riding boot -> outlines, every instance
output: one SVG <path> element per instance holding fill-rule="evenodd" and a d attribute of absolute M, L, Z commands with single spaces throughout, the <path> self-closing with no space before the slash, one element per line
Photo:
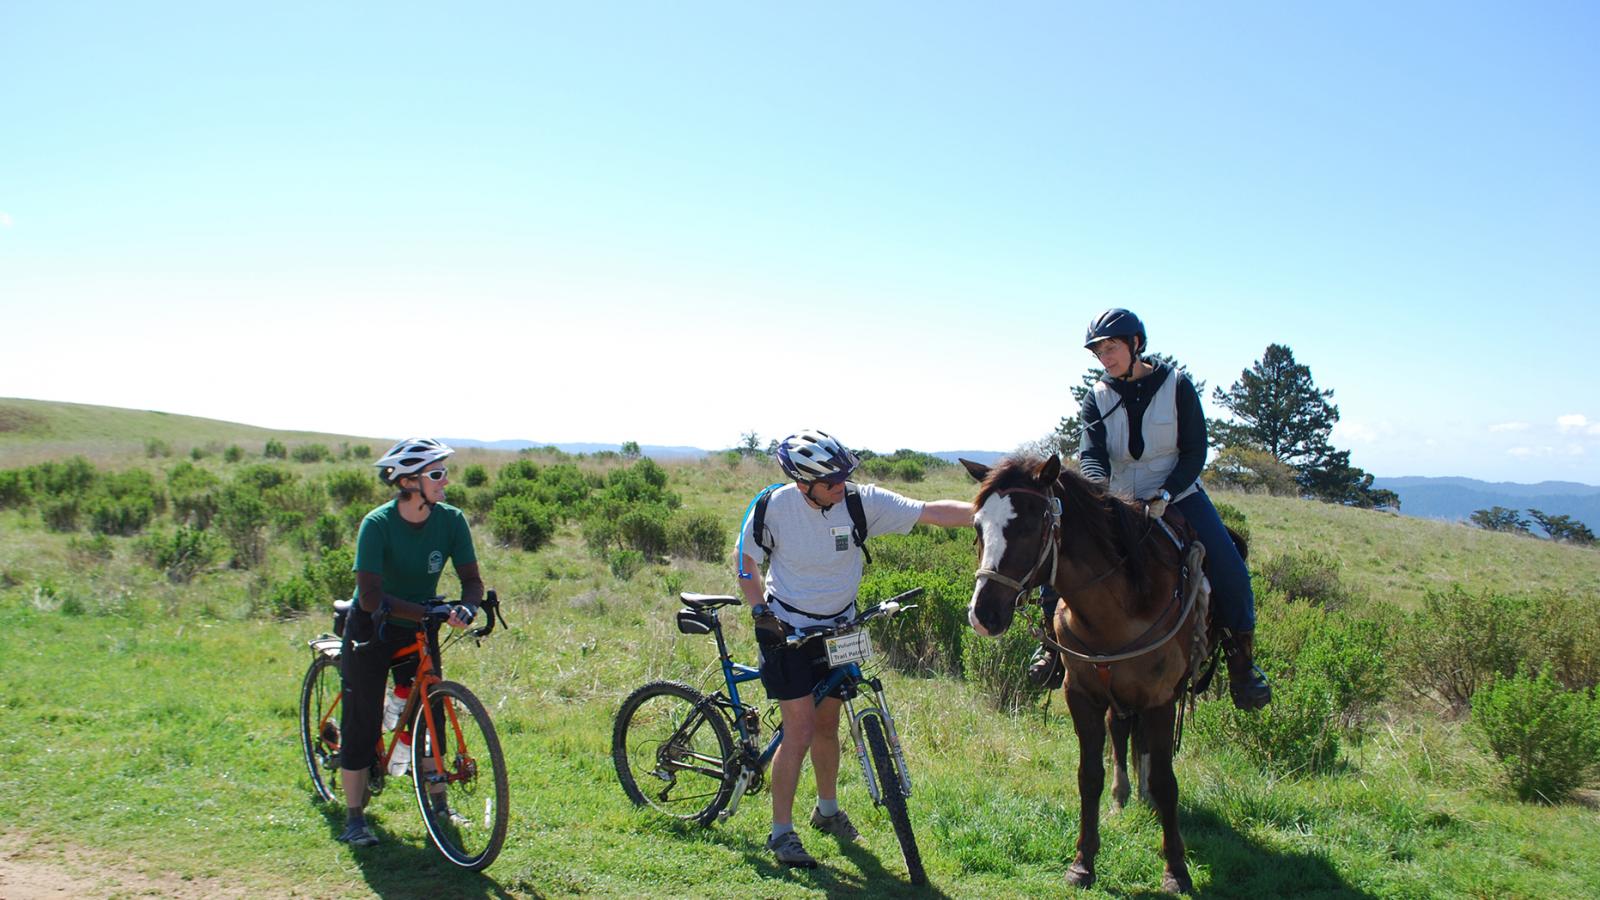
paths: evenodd
<path fill-rule="evenodd" d="M 1229 634 L 1222 639 L 1222 647 L 1227 660 L 1229 675 L 1229 689 L 1234 705 L 1241 710 L 1255 710 L 1270 704 L 1272 695 L 1271 688 L 1263 673 L 1253 662 L 1254 631 L 1244 631 Z"/>
<path fill-rule="evenodd" d="M 1041 643 L 1032 656 L 1027 674 L 1031 683 L 1040 689 L 1053 690 L 1061 687 L 1064 682 L 1064 670 L 1059 657 L 1047 644 Z M 1042 589 L 1039 602 L 1043 610 L 1043 631 L 1049 640 L 1054 640 L 1053 620 L 1055 608 L 1059 598 L 1053 591 Z"/>

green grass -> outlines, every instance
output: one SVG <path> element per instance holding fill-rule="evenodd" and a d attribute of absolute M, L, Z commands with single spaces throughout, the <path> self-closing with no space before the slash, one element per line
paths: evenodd
<path fill-rule="evenodd" d="M 865 836 L 863 846 L 844 849 L 817 835 L 807 842 L 824 866 L 812 872 L 778 870 L 762 847 L 769 817 L 766 794 L 749 797 L 736 818 L 709 829 L 667 823 L 628 804 L 609 763 L 610 718 L 623 697 L 643 680 L 667 677 L 705 684 L 712 674 L 712 642 L 675 632 L 673 588 L 733 591 L 731 567 L 694 562 L 653 563 L 624 583 L 586 552 L 572 524 L 533 555 L 491 546 L 485 528 L 476 531 L 485 574 L 502 595 L 512 631 L 446 651 L 446 674 L 471 686 L 489 705 L 509 756 L 514 808 L 504 854 L 484 875 L 453 872 L 429 847 L 404 783 L 396 783 L 373 807 L 383 846 L 358 852 L 333 842 L 343 812 L 314 802 L 299 754 L 295 703 L 311 637 L 328 627 L 322 615 L 279 621 L 260 616 L 260 596 L 299 566 L 299 553 L 275 542 L 261 571 L 214 570 L 175 586 L 137 559 L 133 538 L 111 538 L 111 560 L 92 558 L 26 510 L 0 511 L 0 605 L 12 646 L 0 703 L 9 715 L 0 742 L 15 765 L 0 780 L 9 815 L 35 838 L 122 856 L 129 866 L 224 882 L 250 894 L 428 896 L 912 896 L 887 818 L 870 807 L 852 758 L 844 760 L 841 798 Z M 1205 896 L 1562 897 L 1600 895 L 1600 845 L 1593 808 L 1518 804 L 1459 724 L 1399 706 L 1386 710 L 1369 739 L 1346 747 L 1332 775 L 1268 779 L 1235 753 L 1189 741 L 1178 761 L 1183 826 L 1196 888 Z M 1061 700 L 1011 717 L 994 712 L 976 690 L 957 680 L 892 672 L 885 675 L 917 785 L 910 809 L 936 897 L 1059 896 L 1077 832 L 1076 743 Z M 1344 579 L 1375 601 L 1413 607 L 1431 587 L 1597 591 L 1600 553 L 1507 535 L 1277 498 L 1225 495 L 1250 518 L 1257 563 L 1279 553 L 1318 548 L 1341 560 Z M 1105 820 L 1095 896 L 1152 894 L 1160 882 L 1159 821 L 1136 805 Z M 754 490 L 774 478 L 767 466 L 718 460 L 667 466 L 683 504 L 736 522 Z M 940 469 L 925 482 L 894 487 L 923 498 L 972 495 L 964 473 Z M 754 646 L 742 617 L 731 616 L 730 642 L 744 656 Z M 124 462 L 148 466 L 141 438 Z M 508 455 L 475 454 L 493 470 Z M 808 774 L 797 805 L 812 801 Z"/>

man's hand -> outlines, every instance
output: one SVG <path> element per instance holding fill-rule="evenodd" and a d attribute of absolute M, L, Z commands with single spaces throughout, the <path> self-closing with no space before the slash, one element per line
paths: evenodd
<path fill-rule="evenodd" d="M 765 603 L 751 607 L 755 633 L 759 644 L 766 646 L 780 646 L 784 644 L 787 634 L 785 627 Z"/>
<path fill-rule="evenodd" d="M 459 604 L 453 607 L 450 618 L 446 621 L 450 627 L 461 629 L 467 627 L 472 621 L 475 616 L 476 612 L 472 607 L 464 604 Z"/>

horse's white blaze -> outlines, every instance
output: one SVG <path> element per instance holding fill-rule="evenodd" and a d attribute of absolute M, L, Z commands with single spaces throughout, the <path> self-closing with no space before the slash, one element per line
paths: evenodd
<path fill-rule="evenodd" d="M 1006 546 L 1004 534 L 1005 526 L 1017 516 L 1009 496 L 991 495 L 974 515 L 975 525 L 982 539 L 983 551 L 979 568 L 994 570 L 1004 557 Z M 969 624 L 981 635 L 987 637 L 995 636 L 982 626 L 976 615 L 977 596 L 984 584 L 980 578 L 975 587 L 968 611 Z"/>

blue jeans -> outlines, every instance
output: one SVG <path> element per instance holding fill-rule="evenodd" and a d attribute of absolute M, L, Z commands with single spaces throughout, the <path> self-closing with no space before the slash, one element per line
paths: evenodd
<path fill-rule="evenodd" d="M 1216 624 L 1236 632 L 1253 631 L 1255 626 L 1254 598 L 1248 569 L 1209 498 L 1203 490 L 1199 490 L 1175 504 L 1206 548 L 1205 572 L 1210 582 L 1213 616 Z"/>

